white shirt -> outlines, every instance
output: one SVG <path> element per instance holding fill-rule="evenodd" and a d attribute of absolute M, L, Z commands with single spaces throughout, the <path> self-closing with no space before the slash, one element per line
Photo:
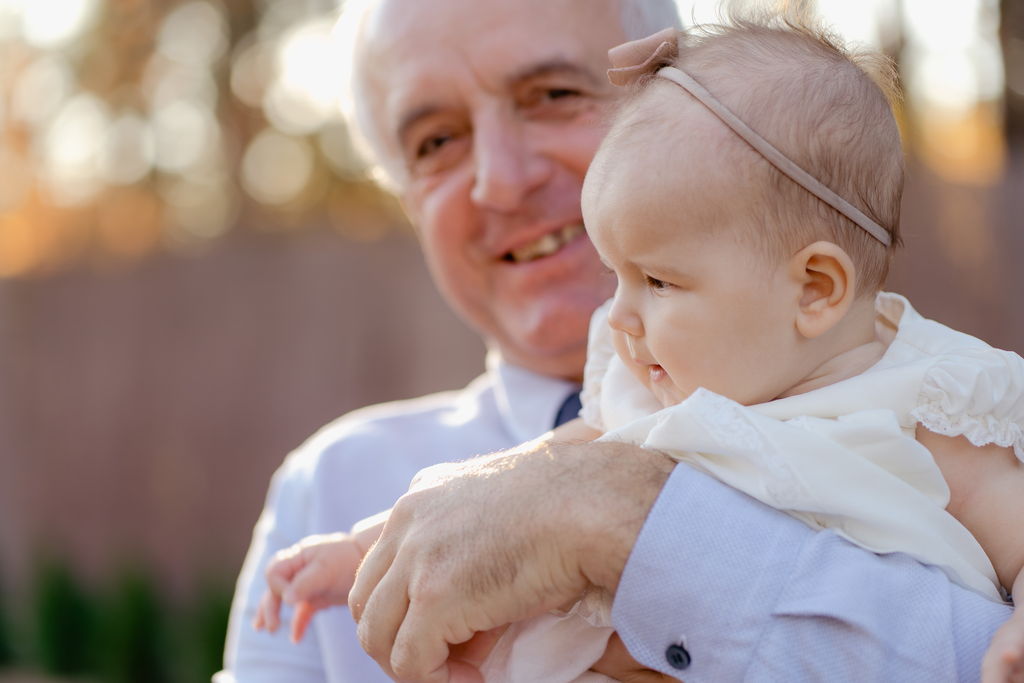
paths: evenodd
<path fill-rule="evenodd" d="M 566 381 L 544 377 L 503 362 L 494 353 L 488 355 L 486 372 L 461 390 L 360 409 L 324 427 L 285 460 L 273 480 L 236 588 L 225 655 L 225 670 L 215 676 L 216 683 L 313 683 L 359 683 L 390 680 L 357 643 L 354 623 L 345 607 L 332 608 L 318 614 L 302 643 L 291 644 L 286 627 L 271 635 L 251 628 L 257 605 L 265 589 L 264 568 L 270 556 L 309 535 L 347 530 L 357 521 L 391 507 L 418 471 L 439 462 L 454 461 L 518 445 L 551 429 L 562 402 L 579 387 Z M 282 623 L 290 623 L 290 611 L 286 606 Z"/>
<path fill-rule="evenodd" d="M 675 469 L 651 512 L 623 573 L 613 607 L 612 622 L 633 655 L 646 665 L 691 683 L 741 681 L 897 681 L 977 680 L 981 657 L 995 629 L 1010 615 L 1010 609 L 951 583 L 941 571 L 924 566 L 898 553 L 876 557 L 827 531 L 818 532 L 685 465 Z M 516 445 L 545 432 L 572 386 L 488 359 L 488 371 L 463 390 L 359 410 L 326 427 L 290 456 L 275 475 L 236 589 L 223 671 L 215 677 L 216 683 L 368 683 L 389 680 L 360 649 L 346 608 L 334 608 L 317 615 L 304 642 L 292 645 L 283 629 L 273 636 L 252 630 L 251 622 L 264 587 L 263 566 L 272 554 L 310 534 L 344 530 L 363 517 L 390 507 L 419 469 L 440 462 Z M 679 669 L 678 647 L 693 656 Z"/>

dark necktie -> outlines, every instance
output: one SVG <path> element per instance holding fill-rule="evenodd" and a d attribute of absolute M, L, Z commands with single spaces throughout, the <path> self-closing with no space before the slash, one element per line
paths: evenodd
<path fill-rule="evenodd" d="M 570 394 L 565 400 L 557 412 L 553 427 L 557 427 L 578 417 L 581 408 L 580 393 L 577 391 Z"/>

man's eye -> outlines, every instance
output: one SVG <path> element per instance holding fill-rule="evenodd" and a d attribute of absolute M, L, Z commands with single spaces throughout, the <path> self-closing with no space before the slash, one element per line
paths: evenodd
<path fill-rule="evenodd" d="M 572 109 L 578 103 L 584 100 L 584 92 L 578 89 L 565 87 L 538 87 L 527 90 L 520 101 L 520 106 L 530 109 L 535 109 L 540 112 L 561 112 L 567 108 Z M 554 108 L 549 110 L 549 106 Z"/>
<path fill-rule="evenodd" d="M 655 290 L 661 290 L 669 288 L 671 285 L 664 281 L 658 279 L 649 275 L 645 275 L 645 280 L 648 287 Z"/>
<path fill-rule="evenodd" d="M 550 100 L 555 100 L 572 97 L 580 95 L 580 91 L 567 88 L 552 88 L 547 90 L 546 91 L 546 97 Z"/>
<path fill-rule="evenodd" d="M 416 154 L 417 158 L 421 158 L 429 156 L 436 152 L 451 140 L 453 136 L 449 134 L 431 136 L 422 141 L 416 149 Z"/>

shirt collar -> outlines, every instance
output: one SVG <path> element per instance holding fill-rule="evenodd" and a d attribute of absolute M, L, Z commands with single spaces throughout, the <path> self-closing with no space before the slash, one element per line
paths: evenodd
<path fill-rule="evenodd" d="M 562 379 L 545 376 L 506 362 L 497 350 L 489 350 L 486 361 L 487 372 L 495 379 L 495 395 L 499 414 L 506 428 L 518 444 L 530 440 L 552 429 L 558 411 L 569 394 L 579 390 L 579 384 Z"/>

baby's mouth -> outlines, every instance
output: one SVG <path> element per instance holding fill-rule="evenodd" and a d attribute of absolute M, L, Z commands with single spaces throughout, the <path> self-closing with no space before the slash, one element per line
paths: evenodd
<path fill-rule="evenodd" d="M 667 374 L 663 367 L 657 364 L 653 364 L 648 366 L 649 377 L 652 382 L 657 382 L 667 378 Z"/>
<path fill-rule="evenodd" d="M 502 260 L 512 263 L 525 263 L 552 255 L 571 242 L 584 232 L 584 226 L 578 223 L 565 226 L 560 229 L 542 236 L 533 242 L 512 250 L 502 256 Z"/>

